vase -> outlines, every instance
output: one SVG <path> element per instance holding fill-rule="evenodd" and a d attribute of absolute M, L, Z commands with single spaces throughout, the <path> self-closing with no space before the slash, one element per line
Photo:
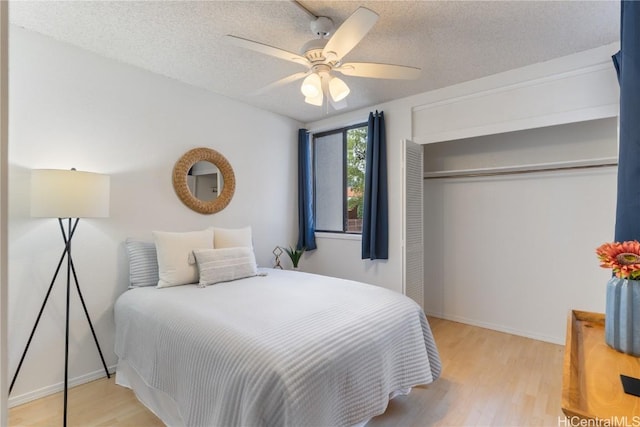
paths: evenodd
<path fill-rule="evenodd" d="M 640 356 L 640 281 L 624 279 L 612 277 L 607 284 L 606 299 L 605 322 L 605 341 L 611 347 L 621 352 L 636 356 Z"/>

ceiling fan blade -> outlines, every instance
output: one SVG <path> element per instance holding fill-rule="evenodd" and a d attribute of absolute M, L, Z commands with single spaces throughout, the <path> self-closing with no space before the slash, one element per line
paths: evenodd
<path fill-rule="evenodd" d="M 226 35 L 225 38 L 228 42 L 237 46 L 264 54 L 310 67 L 309 61 L 304 57 L 294 53 L 286 51 L 282 49 L 232 35 Z"/>
<path fill-rule="evenodd" d="M 334 68 L 334 70 L 348 76 L 388 79 L 401 79 L 410 80 L 419 78 L 421 73 L 421 69 L 413 67 L 389 64 L 373 63 L 346 63 L 338 67 Z"/>
<path fill-rule="evenodd" d="M 323 50 L 324 57 L 331 61 L 335 60 L 339 60 L 349 53 L 364 37 L 370 30 L 377 21 L 380 16 L 368 8 L 360 7 L 338 28 L 329 40 Z"/>
<path fill-rule="evenodd" d="M 249 94 L 249 96 L 255 96 L 260 95 L 273 89 L 295 81 L 303 78 L 311 73 L 310 69 L 309 71 L 305 72 L 296 73 L 278 80 Z"/>

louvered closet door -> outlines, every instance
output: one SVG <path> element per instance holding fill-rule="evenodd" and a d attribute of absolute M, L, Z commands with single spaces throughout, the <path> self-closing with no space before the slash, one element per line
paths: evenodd
<path fill-rule="evenodd" d="M 424 258 L 423 235 L 423 149 L 422 145 L 406 140 L 403 143 L 403 248 L 404 252 L 403 265 L 403 290 L 405 294 L 414 300 L 423 308 L 424 298 Z"/>

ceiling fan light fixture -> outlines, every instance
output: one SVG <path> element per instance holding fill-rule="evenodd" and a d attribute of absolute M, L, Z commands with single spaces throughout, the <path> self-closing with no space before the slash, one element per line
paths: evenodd
<path fill-rule="evenodd" d="M 321 80 L 319 75 L 315 73 L 312 73 L 304 79 L 301 87 L 301 91 L 303 95 L 307 98 L 316 98 L 319 94 L 322 95 Z"/>
<path fill-rule="evenodd" d="M 296 1 L 292 1 L 313 18 L 311 29 L 316 38 L 304 44 L 299 54 L 258 42 L 231 35 L 225 37 L 229 42 L 246 49 L 305 66 L 306 70 L 281 79 L 256 92 L 256 94 L 296 81 L 303 80 L 300 90 L 305 97 L 305 103 L 319 106 L 330 105 L 336 110 L 346 107 L 346 98 L 350 93 L 350 89 L 344 81 L 333 76 L 334 71 L 350 77 L 360 77 L 384 79 L 397 79 L 408 80 L 420 78 L 420 68 L 391 64 L 363 62 L 343 62 L 344 57 L 359 43 L 372 28 L 380 17 L 377 13 L 365 7 L 360 7 L 354 12 L 334 31 L 332 19 L 325 17 L 318 17 Z"/>
<path fill-rule="evenodd" d="M 349 88 L 344 81 L 337 77 L 333 77 L 329 83 L 329 92 L 334 102 L 338 102 L 344 99 L 348 96 L 350 92 Z"/>
<path fill-rule="evenodd" d="M 317 106 L 322 106 L 323 104 L 323 93 L 319 92 L 317 96 L 313 97 L 305 97 L 305 102 L 312 105 Z"/>

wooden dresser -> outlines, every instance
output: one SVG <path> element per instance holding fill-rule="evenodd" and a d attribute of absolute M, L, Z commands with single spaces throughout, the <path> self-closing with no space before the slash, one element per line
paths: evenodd
<path fill-rule="evenodd" d="M 621 353 L 606 345 L 604 337 L 604 314 L 579 311 L 574 310 L 569 314 L 563 371 L 562 409 L 567 418 L 600 420 L 603 424 L 592 425 L 640 425 L 640 398 L 624 393 L 619 374 L 640 378 L 640 358 Z M 574 423 L 569 425 L 583 425 Z"/>

